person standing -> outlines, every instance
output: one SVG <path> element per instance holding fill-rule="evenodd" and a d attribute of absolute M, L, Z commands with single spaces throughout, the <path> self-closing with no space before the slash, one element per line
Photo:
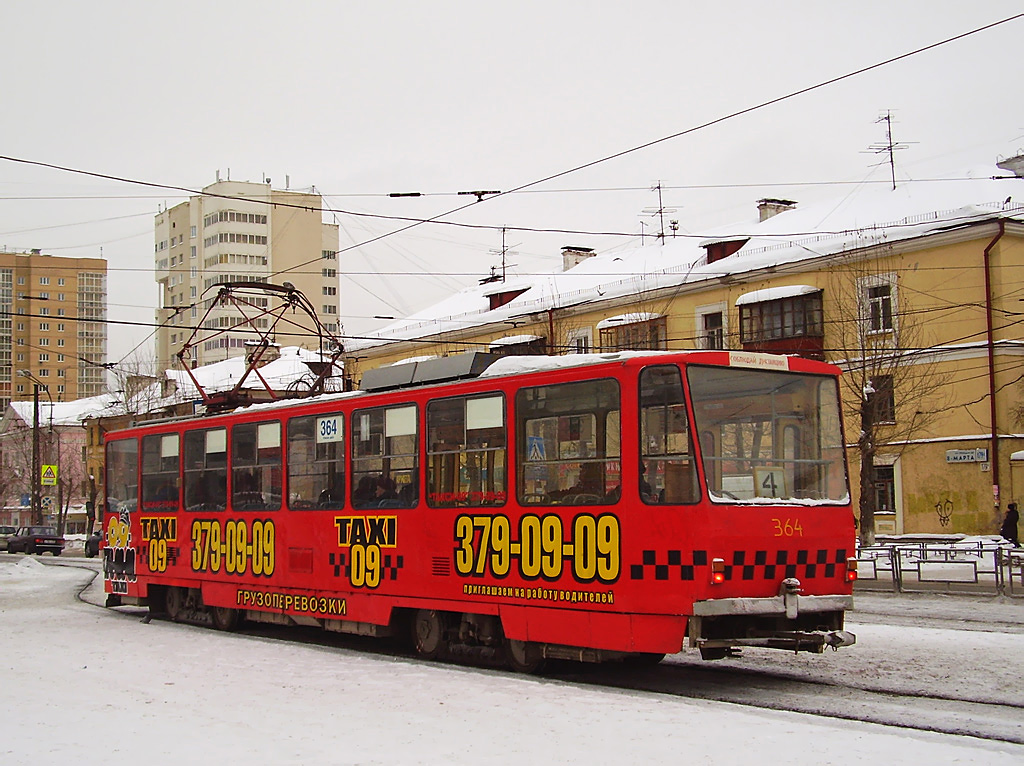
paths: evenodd
<path fill-rule="evenodd" d="M 1012 502 L 1008 504 L 1008 508 L 1000 530 L 1000 535 L 1007 540 L 1013 543 L 1014 547 L 1020 547 L 1018 536 L 1018 526 L 1019 516 L 1017 504 Z"/>

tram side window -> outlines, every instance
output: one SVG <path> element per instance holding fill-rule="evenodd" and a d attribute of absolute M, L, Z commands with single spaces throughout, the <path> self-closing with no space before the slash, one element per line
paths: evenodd
<path fill-rule="evenodd" d="M 156 434 L 143 437 L 142 442 L 142 508 L 147 509 L 157 509 L 171 511 L 177 511 L 179 499 L 179 435 L 175 434 Z"/>
<path fill-rule="evenodd" d="M 231 464 L 232 468 L 232 507 L 236 510 L 254 510 L 258 511 L 277 510 L 281 508 L 282 479 L 281 424 L 277 421 L 240 424 L 232 428 Z"/>
<path fill-rule="evenodd" d="M 698 502 L 700 496 L 691 433 L 679 367 L 672 365 L 646 367 L 640 374 L 640 466 L 639 495 L 646 504 Z"/>
<path fill-rule="evenodd" d="M 418 460 L 418 434 L 417 411 L 415 404 L 359 410 L 353 413 L 351 423 L 352 486 L 352 503 L 356 509 L 414 507 L 418 500 L 417 476 Z"/>
<path fill-rule="evenodd" d="M 184 438 L 184 479 L 185 509 L 192 511 L 221 511 L 226 509 L 227 501 L 227 433 L 225 428 L 186 431 Z"/>
<path fill-rule="evenodd" d="M 613 380 L 603 379 L 583 382 L 520 389 L 516 395 L 517 461 L 518 469 L 517 490 L 520 503 L 536 505 L 578 505 L 616 503 L 621 495 L 620 456 L 620 396 L 618 384 Z"/>
<path fill-rule="evenodd" d="M 344 507 L 344 422 L 342 413 L 293 418 L 288 422 L 288 507 L 294 510 L 315 509 L 340 509 Z"/>
<path fill-rule="evenodd" d="M 506 498 L 506 437 L 504 397 L 491 395 L 434 400 L 427 405 L 427 502 L 432 507 L 472 507 L 502 505 Z"/>
<path fill-rule="evenodd" d="M 138 444 L 135 438 L 111 441 L 106 444 L 106 490 L 107 498 L 106 507 L 108 513 L 133 512 L 137 510 L 138 481 Z"/>

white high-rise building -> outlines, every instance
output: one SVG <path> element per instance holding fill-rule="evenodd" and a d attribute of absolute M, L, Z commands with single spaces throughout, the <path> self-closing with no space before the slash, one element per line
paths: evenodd
<path fill-rule="evenodd" d="M 161 307 L 156 311 L 157 331 L 156 349 L 158 369 L 171 368 L 176 355 L 217 296 L 216 282 L 232 281 L 289 282 L 302 291 L 316 309 L 321 323 L 331 332 L 338 332 L 338 279 L 337 270 L 338 226 L 322 222 L 322 198 L 316 193 L 273 189 L 269 183 L 219 181 L 202 189 L 202 193 L 155 216 L 155 279 L 161 286 Z M 244 354 L 246 335 L 232 332 L 203 341 L 192 349 L 191 359 L 201 365 Z M 221 304 L 206 318 L 203 326 L 211 330 L 235 326 L 243 317 L 235 306 Z M 318 349 L 317 337 L 294 332 L 294 326 L 278 325 L 275 340 L 282 344 Z M 256 321 L 265 328 L 271 319 L 264 317 Z"/>

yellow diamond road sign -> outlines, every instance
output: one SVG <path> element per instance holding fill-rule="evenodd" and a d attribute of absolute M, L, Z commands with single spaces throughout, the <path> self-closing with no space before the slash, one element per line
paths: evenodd
<path fill-rule="evenodd" d="M 53 465 L 43 465 L 41 475 L 41 484 L 44 486 L 57 486 L 57 466 Z"/>

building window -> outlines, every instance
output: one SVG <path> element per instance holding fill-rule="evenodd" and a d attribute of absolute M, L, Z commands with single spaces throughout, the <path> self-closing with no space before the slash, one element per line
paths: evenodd
<path fill-rule="evenodd" d="M 39 310 L 40 315 L 43 316 L 48 316 L 50 312 L 48 307 L 41 307 Z"/>
<path fill-rule="evenodd" d="M 23 362 L 25 357 L 24 353 L 18 353 L 17 356 L 17 361 L 19 362 Z"/>
<path fill-rule="evenodd" d="M 880 465 L 875 465 L 875 510 L 880 511 L 895 511 L 895 477 L 894 468 L 891 464 L 886 466 Z"/>
<path fill-rule="evenodd" d="M 326 304 L 322 306 L 324 314 L 337 314 L 337 306 L 333 305 Z"/>
<path fill-rule="evenodd" d="M 17 384 L 17 393 L 24 393 L 25 391 L 25 386 L 21 384 Z"/>
<path fill-rule="evenodd" d="M 42 285 L 49 285 L 50 283 L 49 277 L 44 276 L 39 278 L 39 284 Z"/>
<path fill-rule="evenodd" d="M 49 354 L 47 353 L 40 353 L 38 356 L 38 361 L 41 362 L 48 362 L 49 360 Z"/>
<path fill-rule="evenodd" d="M 725 349 L 725 341 L 724 311 L 706 313 L 700 316 L 700 347 L 707 349 Z"/>
<path fill-rule="evenodd" d="M 49 377 L 49 370 L 46 368 L 40 368 L 38 371 L 39 376 L 42 377 Z"/>
<path fill-rule="evenodd" d="M 893 377 L 889 375 L 872 377 L 871 384 L 873 391 L 871 402 L 873 410 L 872 422 L 877 423 L 896 423 Z"/>
<path fill-rule="evenodd" d="M 44 332 L 48 331 L 49 329 L 49 323 L 45 322 L 41 322 L 39 325 L 39 331 Z"/>
<path fill-rule="evenodd" d="M 337 295 L 337 287 L 327 286 L 322 286 L 323 295 L 332 296 Z"/>
<path fill-rule="evenodd" d="M 57 316 L 65 316 L 66 314 L 65 309 L 63 308 L 58 308 L 57 311 Z"/>
<path fill-rule="evenodd" d="M 17 283 L 20 287 L 20 285 L 25 285 L 26 283 L 25 277 L 21 276 L 20 276 L 18 277 L 17 278 Z M 24 387 L 20 387 L 18 388 L 22 388 Z"/>
<path fill-rule="evenodd" d="M 64 347 L 65 343 L 65 339 L 63 338 L 58 338 L 57 341 L 57 346 L 60 347 Z"/>
<path fill-rule="evenodd" d="M 64 369 L 59 369 L 57 372 L 57 376 L 58 378 L 62 378 L 66 377 L 66 370 Z"/>
<path fill-rule="evenodd" d="M 870 328 L 872 332 L 888 331 L 893 329 L 892 295 L 892 289 L 890 285 L 881 285 L 867 288 L 867 296 Z"/>
<path fill-rule="evenodd" d="M 24 331 L 25 329 L 25 323 L 21 322 L 17 323 L 17 330 L 20 331 Z"/>
<path fill-rule="evenodd" d="M 39 345 L 42 346 L 49 346 L 49 339 L 44 337 L 39 339 Z"/>
<path fill-rule="evenodd" d="M 64 286 L 65 284 L 65 278 L 61 277 L 60 276 L 57 280 L 57 285 L 60 286 Z"/>
<path fill-rule="evenodd" d="M 741 343 L 753 343 L 790 338 L 809 337 L 822 337 L 824 333 L 822 315 L 822 292 L 800 295 L 774 300 L 740 305 L 740 321 Z"/>
<path fill-rule="evenodd" d="M 61 302 L 65 301 L 66 298 L 65 293 L 58 293 L 57 298 L 57 300 Z"/>
<path fill-rule="evenodd" d="M 49 300 L 49 293 L 47 292 L 40 292 L 38 296 L 39 300 Z"/>
<path fill-rule="evenodd" d="M 667 350 L 667 323 L 665 317 L 648 318 L 637 321 L 629 321 L 632 315 L 622 317 L 614 317 L 599 324 L 601 349 L 606 351 L 625 350 Z"/>
<path fill-rule="evenodd" d="M 566 353 L 573 354 L 581 354 L 590 353 L 592 349 L 592 331 L 588 328 L 586 329 L 573 331 L 568 334 Z"/>
<path fill-rule="evenodd" d="M 332 278 L 337 276 L 337 269 L 325 268 L 322 271 L 322 276 Z"/>

